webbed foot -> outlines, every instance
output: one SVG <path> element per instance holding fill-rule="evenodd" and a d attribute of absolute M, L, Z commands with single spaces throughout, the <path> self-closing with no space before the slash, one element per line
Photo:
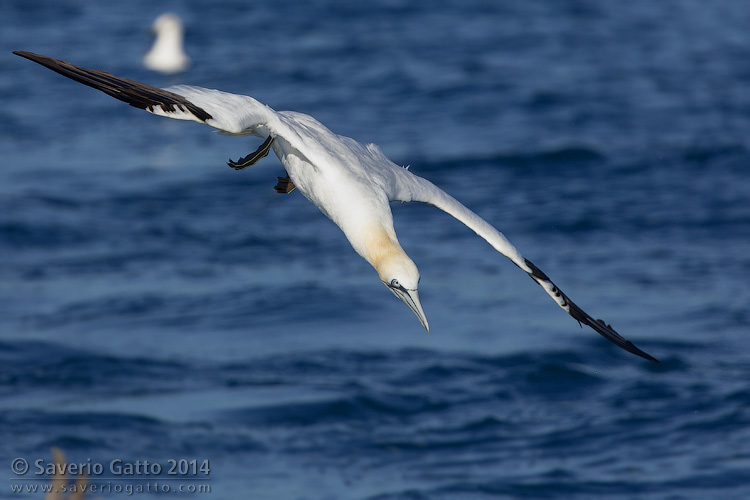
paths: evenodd
<path fill-rule="evenodd" d="M 288 176 L 286 177 L 277 177 L 278 182 L 274 189 L 277 193 L 283 194 L 287 194 L 292 192 L 296 187 L 291 180 Z"/>
<path fill-rule="evenodd" d="M 269 136 L 256 151 L 240 159 L 236 162 L 230 159 L 227 163 L 229 166 L 236 170 L 241 170 L 257 163 L 259 160 L 268 155 L 274 138 L 273 136 Z"/>

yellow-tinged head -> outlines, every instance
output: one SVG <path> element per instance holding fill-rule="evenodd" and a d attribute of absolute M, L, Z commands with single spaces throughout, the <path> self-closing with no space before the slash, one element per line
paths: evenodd
<path fill-rule="evenodd" d="M 371 234 L 365 252 L 365 257 L 375 268 L 382 282 L 401 300 L 405 303 L 416 316 L 427 331 L 429 331 L 429 326 L 418 296 L 418 285 L 420 278 L 419 271 L 414 263 L 403 250 L 395 239 L 383 232 L 376 234 Z"/>

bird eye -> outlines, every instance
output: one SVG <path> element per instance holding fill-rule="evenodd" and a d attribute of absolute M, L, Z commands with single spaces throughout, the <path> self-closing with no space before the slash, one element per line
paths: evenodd
<path fill-rule="evenodd" d="M 399 287 L 399 281 L 397 279 L 393 279 L 390 284 L 391 287 Z"/>

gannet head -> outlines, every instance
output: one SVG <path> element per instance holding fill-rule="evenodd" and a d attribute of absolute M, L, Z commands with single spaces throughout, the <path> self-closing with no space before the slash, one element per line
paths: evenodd
<path fill-rule="evenodd" d="M 396 237 L 391 221 L 376 221 L 369 224 L 359 223 L 355 225 L 356 230 L 345 231 L 355 250 L 376 269 L 381 280 L 398 298 L 404 302 L 415 315 L 426 330 L 429 331 L 429 326 L 418 296 L 418 285 L 420 277 L 417 267 L 400 246 Z"/>
<path fill-rule="evenodd" d="M 174 36 L 182 38 L 183 30 L 182 20 L 176 14 L 170 13 L 165 13 L 156 18 L 151 27 L 152 32 L 158 36 Z"/>
<path fill-rule="evenodd" d="M 415 315 L 426 330 L 429 332 L 429 326 L 420 302 L 418 292 L 418 285 L 420 278 L 419 272 L 416 266 L 410 258 L 402 250 L 399 252 L 395 252 L 380 261 L 376 268 L 380 277 L 383 282 L 398 298 L 404 302 Z"/>

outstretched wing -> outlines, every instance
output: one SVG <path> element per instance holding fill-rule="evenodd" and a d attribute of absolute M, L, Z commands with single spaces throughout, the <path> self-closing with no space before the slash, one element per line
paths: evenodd
<path fill-rule="evenodd" d="M 625 350 L 651 361 L 658 362 L 655 358 L 636 347 L 632 342 L 622 337 L 609 325 L 602 320 L 594 319 L 569 299 L 542 271 L 522 255 L 507 239 L 503 234 L 462 204 L 427 180 L 412 174 L 404 169 L 399 180 L 400 185 L 394 190 L 400 194 L 395 199 L 402 201 L 418 201 L 430 204 L 444 211 L 463 223 L 524 271 L 548 293 L 558 305 L 581 324 L 586 324 L 608 340 Z"/>
<path fill-rule="evenodd" d="M 73 80 L 101 91 L 132 106 L 146 110 L 157 115 L 178 119 L 200 122 L 233 134 L 251 133 L 257 128 L 267 123 L 276 114 L 272 109 L 250 97 L 197 87 L 185 86 L 177 86 L 161 89 L 135 81 L 115 76 L 105 71 L 88 69 L 60 60 L 26 51 L 15 51 L 14 54 L 29 59 Z"/>

